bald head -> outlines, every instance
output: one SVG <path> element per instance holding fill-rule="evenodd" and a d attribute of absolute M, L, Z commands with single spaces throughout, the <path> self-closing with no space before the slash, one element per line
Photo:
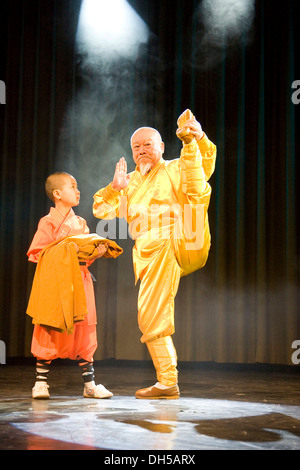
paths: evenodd
<path fill-rule="evenodd" d="M 130 141 L 131 146 L 134 139 L 138 137 L 140 135 L 146 135 L 155 137 L 159 140 L 158 141 L 162 142 L 162 139 L 160 134 L 155 128 L 149 127 L 139 127 L 132 135 Z"/>
<path fill-rule="evenodd" d="M 66 181 L 66 178 L 73 178 L 71 175 L 65 172 L 57 172 L 48 176 L 45 183 L 45 189 L 46 193 L 50 200 L 55 201 L 53 194 L 53 190 L 54 191 L 58 189 L 61 190 L 63 185 Z"/>
<path fill-rule="evenodd" d="M 141 127 L 134 132 L 130 139 L 133 157 L 133 159 L 139 169 L 140 169 L 146 165 L 147 168 L 151 170 L 162 158 L 164 151 L 164 144 L 161 137 L 160 133 L 156 129 L 149 127 Z"/>

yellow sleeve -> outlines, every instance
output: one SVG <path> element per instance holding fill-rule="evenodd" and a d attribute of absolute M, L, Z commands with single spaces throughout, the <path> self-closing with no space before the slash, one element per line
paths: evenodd
<path fill-rule="evenodd" d="M 201 194 L 205 190 L 206 184 L 205 174 L 202 165 L 202 159 L 200 151 L 196 141 L 193 141 L 189 144 L 184 145 L 181 151 L 180 160 L 181 184 L 182 189 L 183 193 L 189 196 L 197 195 Z"/>
<path fill-rule="evenodd" d="M 93 211 L 94 217 L 102 219 L 107 219 L 111 220 L 119 216 L 120 196 L 121 198 L 122 193 L 113 189 L 111 182 L 107 187 L 103 188 L 96 192 L 94 196 Z"/>
<path fill-rule="evenodd" d="M 205 176 L 206 181 L 208 181 L 214 171 L 217 151 L 216 145 L 211 142 L 206 135 L 205 133 L 203 136 L 197 143 L 202 156 L 202 165 L 204 170 Z"/>

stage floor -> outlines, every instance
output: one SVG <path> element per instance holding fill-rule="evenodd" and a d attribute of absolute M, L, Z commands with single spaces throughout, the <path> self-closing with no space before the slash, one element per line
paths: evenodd
<path fill-rule="evenodd" d="M 31 400 L 31 390 L 34 379 L 34 363 L 22 362 L 0 366 L 0 450 L 92 450 L 121 451 L 183 451 L 187 451 L 191 454 L 201 450 L 300 450 L 300 368 L 280 368 L 272 366 L 236 366 L 208 364 L 179 364 L 179 373 L 181 396 L 179 400 L 137 400 L 134 396 L 136 389 L 155 384 L 155 374 L 151 363 L 141 362 L 103 361 L 95 365 L 97 383 L 102 383 L 115 394 L 112 398 L 103 400 L 87 399 L 82 397 L 83 386 L 78 366 L 71 362 L 54 361 L 49 377 L 51 398 L 47 400 Z"/>

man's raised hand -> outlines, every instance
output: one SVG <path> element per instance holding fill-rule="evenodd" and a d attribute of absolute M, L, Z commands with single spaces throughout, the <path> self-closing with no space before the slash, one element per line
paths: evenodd
<path fill-rule="evenodd" d="M 127 163 L 124 157 L 122 157 L 116 165 L 115 173 L 113 178 L 112 185 L 113 189 L 119 191 L 126 188 L 128 186 L 130 178 L 130 175 L 127 174 Z"/>

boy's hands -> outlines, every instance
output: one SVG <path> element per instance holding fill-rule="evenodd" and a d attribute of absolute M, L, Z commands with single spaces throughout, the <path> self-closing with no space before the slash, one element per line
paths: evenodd
<path fill-rule="evenodd" d="M 96 253 L 93 257 L 89 258 L 89 261 L 93 261 L 104 256 L 104 255 L 107 251 L 108 247 L 107 243 L 103 243 L 98 246 L 96 250 Z M 76 250 L 77 254 L 78 254 L 80 250 L 78 246 L 75 242 L 71 242 L 74 246 Z"/>
<path fill-rule="evenodd" d="M 71 242 L 72 246 L 73 244 L 75 248 L 78 255 L 79 249 L 78 245 L 74 242 Z"/>
<path fill-rule="evenodd" d="M 95 260 L 104 256 L 104 255 L 107 251 L 108 247 L 107 244 L 103 244 L 105 243 L 101 244 L 97 247 L 97 251 L 96 255 L 92 258 L 89 258 L 89 260 Z"/>

